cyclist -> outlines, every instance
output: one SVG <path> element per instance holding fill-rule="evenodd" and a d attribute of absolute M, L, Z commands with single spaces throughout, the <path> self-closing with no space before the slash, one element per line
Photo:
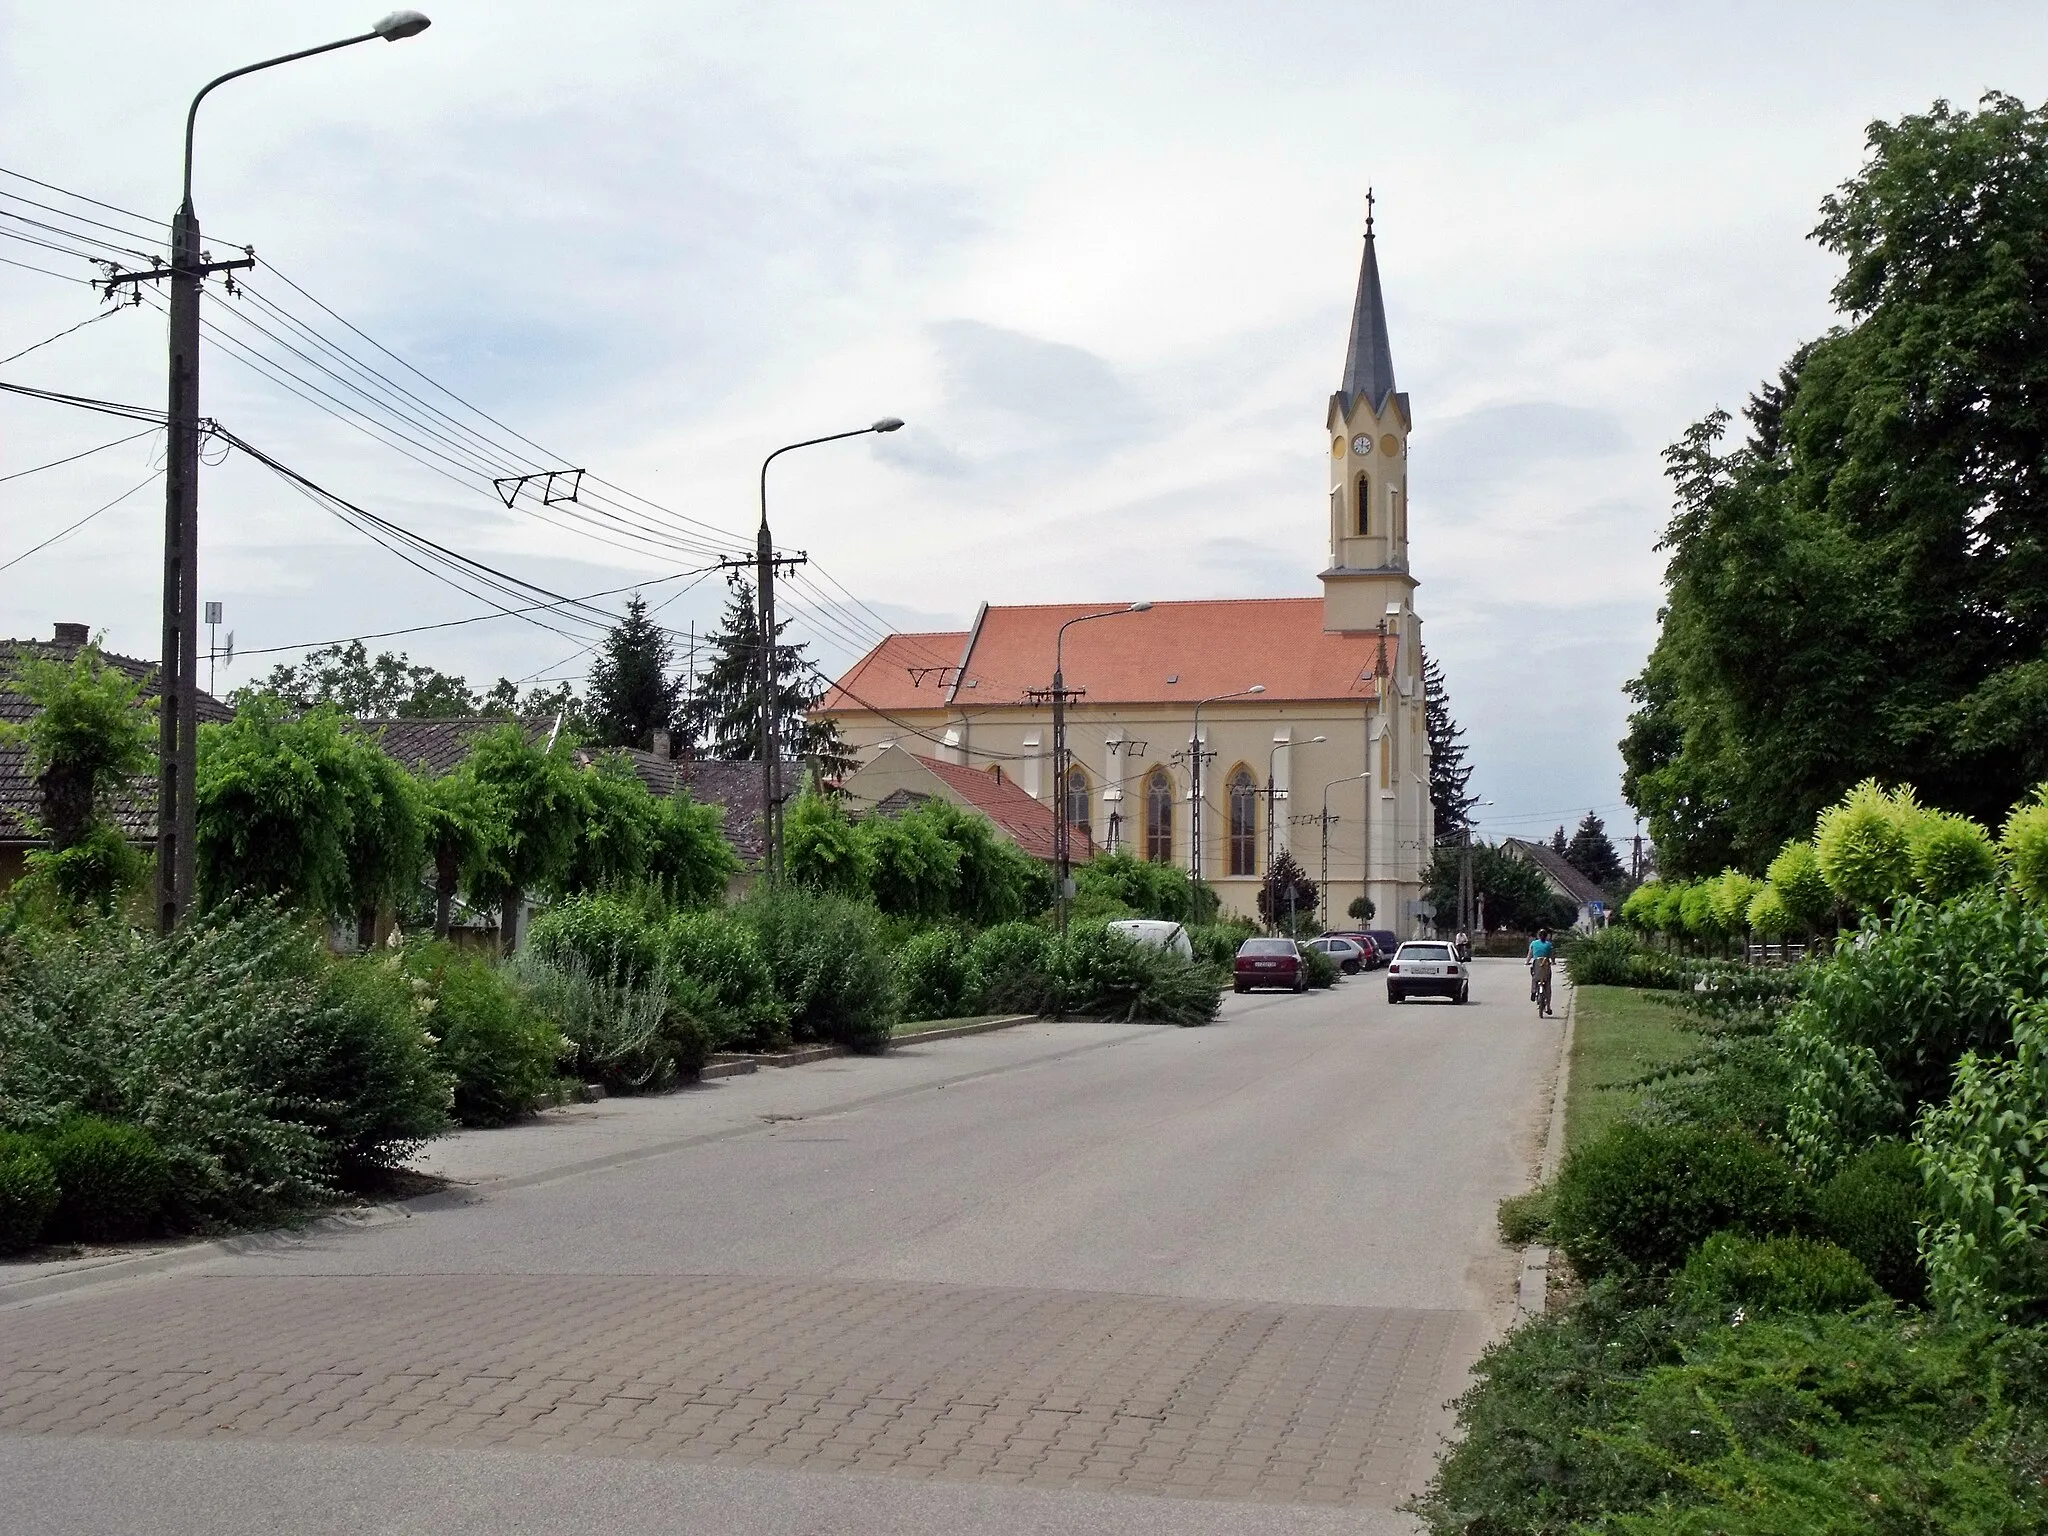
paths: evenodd
<path fill-rule="evenodd" d="M 1551 987 L 1555 950 L 1548 928 L 1540 928 L 1528 948 L 1528 964 L 1532 979 L 1531 1000 L 1538 1003 L 1540 1016 L 1550 1016 Z"/>

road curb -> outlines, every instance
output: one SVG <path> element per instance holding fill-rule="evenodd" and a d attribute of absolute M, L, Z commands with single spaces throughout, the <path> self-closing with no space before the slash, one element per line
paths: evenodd
<path fill-rule="evenodd" d="M 1021 1014 L 894 1037 L 891 1043 L 892 1049 L 913 1044 L 965 1037 L 1019 1026 L 1040 1021 L 1041 1014 Z"/>
<path fill-rule="evenodd" d="M 1558 1061 L 1548 1129 L 1537 1182 L 1539 1188 L 1554 1179 L 1562 1159 L 1575 1023 L 1576 988 L 1567 985 Z M 1518 1283 L 1517 1306 L 1522 1318 L 1541 1315 L 1547 1308 L 1550 1249 L 1544 1245 L 1531 1245 L 1523 1249 L 1523 1265 Z"/>

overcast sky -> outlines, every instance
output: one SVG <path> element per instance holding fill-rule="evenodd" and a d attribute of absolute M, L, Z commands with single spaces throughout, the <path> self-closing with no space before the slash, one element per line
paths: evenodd
<path fill-rule="evenodd" d="M 322 318 L 279 274 L 540 449 L 748 544 L 759 460 L 774 445 L 899 414 L 910 427 L 780 460 L 770 489 L 776 538 L 817 561 L 791 595 L 798 631 L 834 671 L 880 626 L 963 627 L 978 603 L 1311 594 L 1326 553 L 1326 402 L 1340 375 L 1367 185 L 1373 185 L 1397 376 L 1413 400 L 1412 532 L 1420 611 L 1471 741 L 1490 831 L 1535 833 L 1597 806 L 1620 834 L 1621 687 L 1653 640 L 1665 506 L 1659 450 L 1715 405 L 1736 409 L 1799 341 L 1827 327 L 1834 262 L 1805 239 L 1822 195 L 1858 168 L 1866 123 L 2000 88 L 2036 98 L 2048 64 L 2048 11 L 2038 4 L 1639 5 L 747 4 L 431 0 L 432 30 L 231 82 L 202 109 L 194 198 L 216 256 L 254 244 L 257 293 L 330 331 L 460 419 L 460 408 Z M 180 121 L 191 92 L 217 72 L 362 29 L 382 4 L 184 0 L 178 4 L 0 4 L 0 165 L 165 220 L 176 202 Z M 722 584 L 658 579 L 704 563 L 695 549 L 586 537 L 598 508 L 501 507 L 477 473 L 458 486 L 288 393 L 218 345 L 207 355 L 204 412 L 369 510 L 565 594 L 643 582 L 676 627 L 715 621 Z M 278 659 L 249 652 L 475 615 L 482 605 L 413 571 L 237 455 L 204 474 L 202 596 L 222 601 L 242 652 L 222 691 Z M 0 562 L 141 485 L 70 537 L 0 572 L 0 634 L 83 620 L 125 654 L 157 654 L 162 505 L 148 438 L 0 485 Z M 129 309 L 0 368 L 10 381 L 155 406 L 163 397 L 163 320 Z M 381 642 L 469 678 L 581 676 L 580 639 L 506 618 Z M 0 476 L 110 441 L 130 428 L 65 407 L 0 399 Z M 79 283 L 0 265 L 0 358 L 90 315 L 98 300 Z M 252 300 L 209 295 L 224 330 L 350 398 L 228 312 L 292 333 Z M 90 277 L 77 257 L 0 239 L 0 257 Z M 93 211 L 1 177 L 0 190 Z"/>

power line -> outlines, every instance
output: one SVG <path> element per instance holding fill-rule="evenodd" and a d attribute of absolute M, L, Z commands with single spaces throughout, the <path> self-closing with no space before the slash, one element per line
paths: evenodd
<path fill-rule="evenodd" d="M 131 419 L 148 421 L 161 426 L 165 417 L 164 410 L 125 404 L 20 385 L 0 382 L 0 391 Z"/>
<path fill-rule="evenodd" d="M 158 468 L 141 482 L 54 535 L 0 565 L 0 572 L 4 572 L 44 549 L 56 543 L 146 487 L 160 477 L 163 471 Z"/>
<path fill-rule="evenodd" d="M 0 167 L 0 174 L 18 180 L 58 193 L 109 211 L 123 214 L 130 218 L 147 224 L 154 222 L 150 216 L 87 196 L 5 167 Z"/>
<path fill-rule="evenodd" d="M 5 257 L 0 257 L 1 264 L 89 287 L 95 286 L 93 280 L 73 276 Z"/>
<path fill-rule="evenodd" d="M 27 469 L 0 476 L 0 484 L 77 461 L 112 448 L 150 436 L 155 429 L 150 429 L 53 461 Z"/>
<path fill-rule="evenodd" d="M 0 365 L 10 363 L 79 330 L 103 320 L 125 308 L 133 306 L 124 305 L 113 309 L 104 309 L 73 325 L 0 360 Z"/>

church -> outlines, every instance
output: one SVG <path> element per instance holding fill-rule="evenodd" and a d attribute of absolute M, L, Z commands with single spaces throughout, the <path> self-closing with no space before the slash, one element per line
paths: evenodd
<path fill-rule="evenodd" d="M 1370 218 L 1340 386 L 1328 401 L 1324 438 L 1329 465 L 1329 547 L 1319 595 L 1160 602 L 1134 611 L 1131 594 L 1078 603 L 981 607 L 968 631 L 892 634 L 848 670 L 818 703 L 864 763 L 890 748 L 1013 782 L 1086 835 L 1073 843 L 1172 863 L 1206 879 L 1229 911 L 1252 917 L 1269 862 L 1285 850 L 1322 889 L 1324 921 L 1341 927 L 1358 896 L 1373 904 L 1372 925 L 1408 937 L 1429 927 L 1425 879 L 1434 843 L 1419 626 L 1408 549 L 1409 398 L 1397 388 Z M 1050 703 L 1057 649 L 1067 691 L 1065 763 L 1055 763 Z"/>

